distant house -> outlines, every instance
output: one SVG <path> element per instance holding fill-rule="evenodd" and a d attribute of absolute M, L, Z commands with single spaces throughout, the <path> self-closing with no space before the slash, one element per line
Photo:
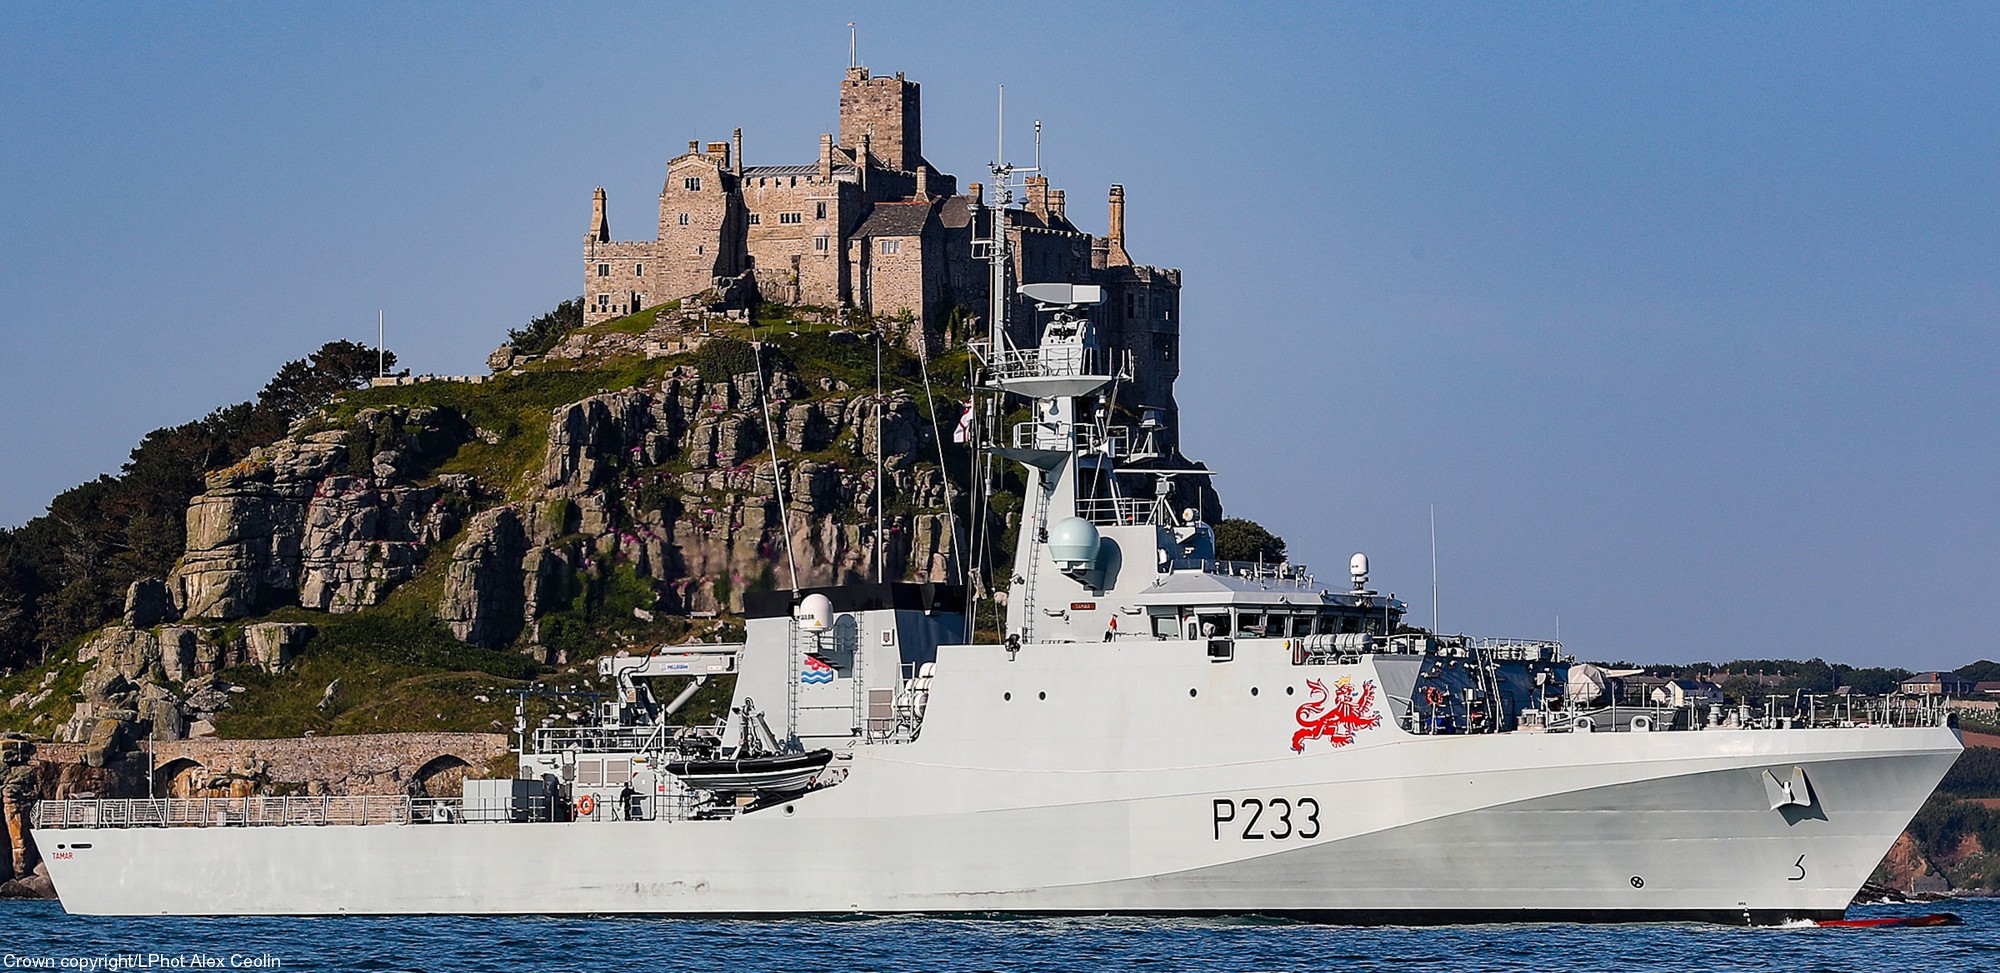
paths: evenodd
<path fill-rule="evenodd" d="M 1724 694 L 1720 686 L 1702 679 L 1670 679 L 1652 689 L 1649 696 L 1653 702 L 1672 707 L 1713 705 L 1723 703 Z"/>
<path fill-rule="evenodd" d="M 1975 692 L 1977 684 L 1959 673 L 1931 671 L 1916 674 L 1899 684 L 1899 691 L 1906 695 L 1965 695 Z"/>
<path fill-rule="evenodd" d="M 1975 695 L 1990 696 L 2000 696 L 2000 681 L 1982 681 L 1975 684 L 1973 691 Z"/>

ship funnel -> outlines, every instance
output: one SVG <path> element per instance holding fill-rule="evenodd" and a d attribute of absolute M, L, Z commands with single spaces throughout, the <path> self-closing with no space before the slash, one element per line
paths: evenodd
<path fill-rule="evenodd" d="M 800 603 L 795 614 L 800 630 L 810 632 L 824 632 L 831 628 L 833 612 L 830 599 L 825 594 L 808 594 Z"/>
<path fill-rule="evenodd" d="M 1050 528 L 1048 545 L 1050 556 L 1059 571 L 1068 576 L 1077 577 L 1087 574 L 1096 568 L 1100 545 L 1100 535 L 1096 527 L 1088 521 L 1077 517 L 1069 517 L 1057 522 Z"/>
<path fill-rule="evenodd" d="M 1365 588 L 1368 580 L 1369 570 L 1369 562 L 1365 553 L 1355 553 L 1350 561 L 1350 573 L 1356 591 Z"/>

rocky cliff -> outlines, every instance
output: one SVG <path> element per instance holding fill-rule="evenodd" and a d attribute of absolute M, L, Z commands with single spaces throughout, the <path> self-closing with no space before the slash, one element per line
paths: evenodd
<path fill-rule="evenodd" d="M 79 643 L 73 664 L 85 668 L 73 689 L 44 684 L 5 703 L 32 711 L 60 687 L 76 705 L 49 733 L 60 741 L 89 744 L 99 767 L 141 738 L 174 739 L 225 732 L 233 697 L 227 671 L 285 673 L 296 658 L 342 636 L 334 618 L 389 611 L 421 614 L 470 647 L 520 651 L 546 664 L 643 636 L 670 637 L 727 622 L 751 589 L 872 579 L 947 580 L 957 571 L 953 502 L 962 492 L 943 472 L 940 445 L 931 410 L 953 423 L 964 397 L 962 360 L 954 387 L 924 388 L 916 361 L 887 341 L 882 395 L 874 393 L 873 335 L 771 326 L 754 334 L 747 321 L 651 312 L 576 333 L 539 361 L 496 354 L 497 374 L 483 379 L 394 382 L 350 394 L 232 466 L 210 472 L 186 511 L 186 551 L 167 577 L 132 584 L 123 619 Z M 877 538 L 878 451 L 883 533 Z"/>

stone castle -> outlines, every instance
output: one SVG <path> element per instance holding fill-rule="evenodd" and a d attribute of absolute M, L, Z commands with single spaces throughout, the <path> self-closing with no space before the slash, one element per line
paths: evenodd
<path fill-rule="evenodd" d="M 584 253 L 586 324 L 595 323 L 672 301 L 702 297 L 737 304 L 758 300 L 865 313 L 878 321 L 907 322 L 911 349 L 933 355 L 952 339 L 983 332 L 989 271 L 974 242 L 988 236 L 992 213 L 978 182 L 960 192 L 956 177 L 938 171 L 922 156 L 921 85 L 902 76 L 875 76 L 865 67 L 850 67 L 840 84 L 838 134 L 821 134 L 817 161 L 803 164 L 745 166 L 741 128 L 730 142 L 694 143 L 667 163 L 655 240 L 614 241 L 608 224 L 605 191 L 597 188 Z M 1007 214 L 1015 282 L 1095 283 L 1106 287 L 1106 301 L 1093 313 L 1101 345 L 1131 353 L 1135 377 L 1121 401 L 1158 412 L 1162 430 L 1174 428 L 1173 381 L 1178 377 L 1179 271 L 1134 264 L 1125 247 L 1123 187 L 1110 186 L 1108 234 L 1100 238 L 1078 228 L 1066 215 L 1065 192 L 1036 174 L 1027 178 L 1024 202 Z M 1024 303 L 1010 315 L 1016 342 L 1036 343 L 1034 319 Z"/>

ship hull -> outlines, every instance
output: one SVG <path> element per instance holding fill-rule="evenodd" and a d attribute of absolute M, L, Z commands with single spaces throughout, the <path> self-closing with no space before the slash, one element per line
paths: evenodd
<path fill-rule="evenodd" d="M 1676 918 L 1742 923 L 1837 917 L 1961 750 L 1955 732 L 1942 728 L 1411 737 L 1385 727 L 1371 744 L 1290 759 L 1098 774 L 930 764 L 922 747 L 864 749 L 845 783 L 788 805 L 719 821 L 168 828 L 68 828 L 37 831 L 66 909 L 87 914 L 637 913 L 703 915 L 910 913 L 1269 915 L 1340 921 L 1415 923 L 1516 920 L 1632 921 Z M 1762 775 L 1799 768 L 1811 784 L 1811 804 L 1771 809 Z"/>

